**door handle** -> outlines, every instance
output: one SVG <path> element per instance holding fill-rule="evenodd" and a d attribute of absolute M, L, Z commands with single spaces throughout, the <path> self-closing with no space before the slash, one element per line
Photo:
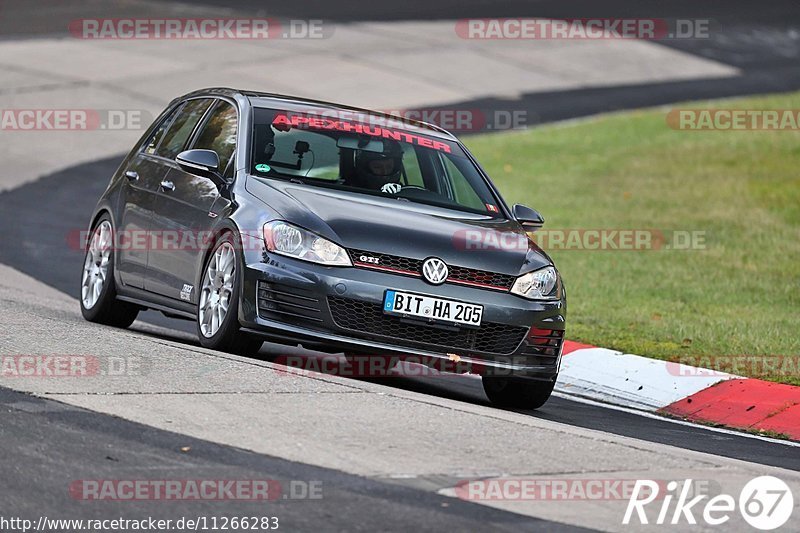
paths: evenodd
<path fill-rule="evenodd" d="M 130 170 L 125 172 L 125 175 L 129 181 L 137 181 L 139 177 L 138 173 L 135 171 Z"/>
<path fill-rule="evenodd" d="M 160 184 L 161 188 L 166 191 L 174 191 L 175 187 L 173 181 L 163 180 Z"/>

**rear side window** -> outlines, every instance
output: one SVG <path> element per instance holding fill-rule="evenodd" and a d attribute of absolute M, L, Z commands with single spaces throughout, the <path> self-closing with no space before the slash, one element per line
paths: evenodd
<path fill-rule="evenodd" d="M 190 100 L 179 112 L 175 119 L 166 131 L 156 151 L 157 155 L 170 159 L 174 159 L 176 155 L 182 151 L 189 137 L 197 124 L 205 112 L 212 103 L 211 99 Z"/>
<path fill-rule="evenodd" d="M 228 103 L 220 101 L 212 111 L 202 127 L 193 146 L 196 149 L 206 149 L 215 151 L 218 155 L 220 160 L 220 172 L 226 171 L 235 151 L 237 128 L 237 113 L 235 107 Z"/>

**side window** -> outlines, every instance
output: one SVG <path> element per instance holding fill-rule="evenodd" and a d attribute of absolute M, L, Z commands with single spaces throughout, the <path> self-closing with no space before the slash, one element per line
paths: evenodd
<path fill-rule="evenodd" d="M 175 117 L 182 107 L 182 105 L 178 105 L 168 114 L 144 144 L 142 149 L 145 154 L 155 154 L 157 148 L 167 129 L 170 125 Z"/>
<path fill-rule="evenodd" d="M 237 113 L 235 107 L 228 103 L 220 101 L 212 111 L 202 127 L 192 148 L 213 150 L 218 154 L 220 161 L 220 171 L 225 172 L 235 152 L 237 129 Z"/>
<path fill-rule="evenodd" d="M 212 99 L 199 99 L 197 100 L 192 100 L 185 104 L 165 133 L 161 142 L 156 151 L 157 155 L 170 159 L 174 159 L 177 154 L 181 152 L 193 130 L 205 112 L 212 102 Z"/>

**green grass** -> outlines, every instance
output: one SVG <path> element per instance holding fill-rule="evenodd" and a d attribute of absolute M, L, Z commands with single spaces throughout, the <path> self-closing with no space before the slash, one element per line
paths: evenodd
<path fill-rule="evenodd" d="M 800 193 L 800 133 L 793 131 L 678 131 L 667 127 L 666 108 L 605 115 L 590 120 L 537 128 L 527 131 L 469 137 L 465 142 L 489 172 L 509 202 L 531 205 L 546 217 L 545 229 L 617 229 L 624 228 L 705 231 L 706 247 L 702 250 L 608 251 L 556 250 L 550 252 L 565 281 L 569 297 L 567 331 L 570 339 L 661 359 L 680 360 L 693 357 L 720 358 L 743 356 L 791 356 L 786 372 L 762 372 L 759 365 L 736 370 L 759 377 L 800 385 Z M 800 109 L 800 93 L 674 106 L 674 108 Z"/>

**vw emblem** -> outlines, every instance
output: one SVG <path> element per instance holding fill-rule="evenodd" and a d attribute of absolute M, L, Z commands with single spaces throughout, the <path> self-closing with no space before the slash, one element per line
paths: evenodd
<path fill-rule="evenodd" d="M 424 278 L 429 282 L 436 285 L 444 283 L 448 276 L 449 271 L 445 262 L 438 258 L 433 257 L 425 260 L 422 266 L 422 273 Z"/>

